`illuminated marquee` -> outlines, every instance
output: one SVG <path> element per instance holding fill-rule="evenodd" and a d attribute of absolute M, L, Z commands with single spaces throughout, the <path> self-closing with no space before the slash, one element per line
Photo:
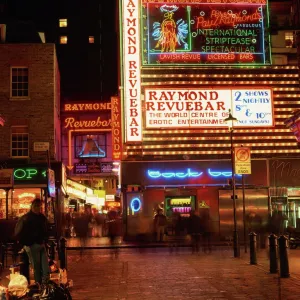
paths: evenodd
<path fill-rule="evenodd" d="M 142 139 L 142 127 L 141 104 L 141 98 L 140 100 L 141 91 L 140 56 L 140 47 L 139 24 L 139 0 L 123 0 L 123 43 L 124 87 L 124 95 L 125 119 L 126 141 L 129 142 L 140 142 Z"/>
<path fill-rule="evenodd" d="M 270 64 L 270 52 L 269 41 L 265 37 L 268 24 L 266 0 L 190 0 L 177 1 L 169 0 L 143 0 L 143 13 L 145 17 L 142 24 L 143 32 L 143 65 L 206 64 L 212 65 L 240 63 L 245 65 L 258 64 Z"/>
<path fill-rule="evenodd" d="M 228 110 L 231 109 L 233 114 L 238 120 L 234 125 L 236 127 L 270 127 L 274 126 L 273 113 L 272 90 L 267 88 L 247 89 L 177 89 L 164 88 L 163 89 L 154 88 L 152 89 L 145 89 L 145 104 L 146 128 L 153 128 L 200 127 L 224 127 L 228 125 L 223 121 L 228 115 Z"/>

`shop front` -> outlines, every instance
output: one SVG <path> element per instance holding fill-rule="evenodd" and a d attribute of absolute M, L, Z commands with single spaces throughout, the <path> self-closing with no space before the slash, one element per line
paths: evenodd
<path fill-rule="evenodd" d="M 12 235 L 12 231 L 17 219 L 26 213 L 30 210 L 31 203 L 34 198 L 41 198 L 43 202 L 42 212 L 47 216 L 49 223 L 56 227 L 55 231 L 59 236 L 60 232 L 61 216 L 61 209 L 60 200 L 63 196 L 62 188 L 64 180 L 64 175 L 62 174 L 64 169 L 61 163 L 56 163 L 52 164 L 53 174 L 50 181 L 47 174 L 48 170 L 47 163 L 43 164 L 10 165 L 8 169 L 4 169 L 2 171 L 9 170 L 12 175 L 12 183 L 6 184 L 1 183 L 0 196 L 0 221 L 4 228 L 10 228 L 8 235 Z"/>
<path fill-rule="evenodd" d="M 197 210 L 201 215 L 201 210 L 208 210 L 212 221 L 212 230 L 217 237 L 224 238 L 232 233 L 233 223 L 232 192 L 230 184 L 231 174 L 231 163 L 228 159 L 218 161 L 187 161 L 135 162 L 122 162 L 123 210 L 126 223 L 127 235 L 136 235 L 136 219 L 142 216 L 148 219 L 149 225 L 149 231 L 153 229 L 152 223 L 157 209 L 163 209 L 164 213 L 170 220 L 175 212 L 181 214 L 182 217 L 188 217 L 192 210 Z M 246 215 L 254 211 L 261 216 L 264 224 L 268 220 L 268 197 L 267 160 L 252 160 L 252 174 L 244 176 L 244 189 L 242 183 L 242 175 L 236 175 L 237 212 L 238 230 L 243 233 L 243 204 L 244 202 Z"/>

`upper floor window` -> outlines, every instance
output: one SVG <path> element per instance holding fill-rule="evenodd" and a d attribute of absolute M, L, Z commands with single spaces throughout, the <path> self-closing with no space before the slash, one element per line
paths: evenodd
<path fill-rule="evenodd" d="M 60 44 L 67 44 L 68 40 L 68 37 L 66 36 L 60 36 Z"/>
<path fill-rule="evenodd" d="M 28 98 L 29 94 L 28 85 L 28 68 L 26 67 L 12 67 L 11 70 L 11 98 Z"/>
<path fill-rule="evenodd" d="M 28 127 L 26 126 L 15 126 L 11 127 L 11 157 L 13 158 L 17 158 L 28 157 L 29 155 L 29 141 L 28 143 L 29 138 Z"/>
<path fill-rule="evenodd" d="M 293 32 L 285 32 L 285 40 L 286 48 L 292 48 L 294 44 L 294 36 Z"/>
<path fill-rule="evenodd" d="M 89 43 L 94 43 L 94 36 L 89 36 Z"/>
<path fill-rule="evenodd" d="M 59 19 L 59 27 L 67 27 L 68 25 L 68 20 L 66 19 Z"/>

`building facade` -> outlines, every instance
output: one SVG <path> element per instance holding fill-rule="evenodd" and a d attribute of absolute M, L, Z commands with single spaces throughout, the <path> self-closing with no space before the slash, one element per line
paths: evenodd
<path fill-rule="evenodd" d="M 56 56 L 55 44 L 15 44 L 1 43 L 0 47 L 1 89 L 0 101 L 1 105 L 0 112 L 1 116 L 4 121 L 0 131 L 0 143 L 1 171 L 12 170 L 12 181 L 1 183 L 1 192 L 0 219 L 8 219 L 18 217 L 29 209 L 31 200 L 37 196 L 45 200 L 45 211 L 54 218 L 51 197 L 58 198 L 56 192 L 50 196 L 47 172 L 49 166 L 55 169 L 56 181 L 54 185 L 54 191 L 56 183 L 59 188 L 62 182 L 61 149 L 60 110 L 60 76 Z M 51 210 L 47 205 L 52 205 Z"/>
<path fill-rule="evenodd" d="M 293 222 L 300 218 L 297 200 L 292 212 L 287 204 L 276 201 L 272 197 L 280 194 L 278 182 L 270 181 L 270 167 L 272 159 L 297 158 L 299 151 L 294 136 L 283 122 L 299 104 L 299 70 L 297 56 L 296 30 L 290 13 L 293 1 L 283 2 L 260 0 L 222 1 L 128 1 L 124 0 L 120 6 L 121 19 L 120 23 L 121 75 L 121 97 L 123 108 L 124 147 L 121 171 L 124 190 L 124 212 L 129 236 L 134 232 L 137 214 L 144 214 L 151 224 L 156 208 L 163 208 L 167 215 L 180 210 L 184 215 L 191 210 L 209 209 L 216 236 L 223 238 L 231 234 L 233 226 L 232 187 L 228 179 L 232 178 L 231 150 L 243 147 L 251 150 L 251 168 L 242 179 L 236 173 L 238 231 L 243 231 L 243 224 L 252 213 L 259 215 L 262 227 L 266 227 L 272 211 L 281 211 L 293 217 Z M 228 132 L 226 121 L 229 108 L 236 121 Z M 245 207 L 245 217 L 243 217 L 243 203 Z M 286 222 L 285 226 L 293 224 Z"/>

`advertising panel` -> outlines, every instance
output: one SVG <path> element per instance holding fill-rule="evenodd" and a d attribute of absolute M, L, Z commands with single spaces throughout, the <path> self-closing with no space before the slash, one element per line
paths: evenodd
<path fill-rule="evenodd" d="M 157 66 L 182 64 L 213 65 L 236 64 L 250 65 L 257 64 L 270 64 L 270 54 L 269 39 L 267 35 L 268 21 L 267 0 L 160 0 L 142 0 L 142 31 L 143 47 L 142 51 L 143 57 L 143 64 Z"/>
<path fill-rule="evenodd" d="M 140 0 L 123 0 L 123 62 L 124 70 L 123 68 L 124 80 L 124 108 L 126 117 L 125 122 L 126 142 L 140 142 L 142 139 L 142 127 L 141 104 L 141 98 L 140 100 L 141 91 L 140 56 L 140 47 L 139 24 L 139 4 Z"/>
<path fill-rule="evenodd" d="M 121 105 L 119 97 L 111 97 L 111 104 L 112 108 L 111 112 L 112 116 L 111 115 L 112 123 L 112 156 L 113 160 L 121 160 L 122 158 L 122 128 L 121 123 L 122 125 L 121 114 Z"/>
<path fill-rule="evenodd" d="M 231 109 L 233 115 L 238 121 L 233 125 L 236 127 L 270 127 L 274 126 L 273 113 L 272 90 L 268 88 L 246 89 L 198 89 L 194 88 L 192 89 L 184 88 L 180 89 L 168 88 L 161 89 L 155 88 L 145 89 L 145 106 L 146 128 L 174 128 L 181 127 L 195 128 L 204 127 L 225 127 L 228 125 L 223 121 L 228 115 L 228 110 Z"/>

